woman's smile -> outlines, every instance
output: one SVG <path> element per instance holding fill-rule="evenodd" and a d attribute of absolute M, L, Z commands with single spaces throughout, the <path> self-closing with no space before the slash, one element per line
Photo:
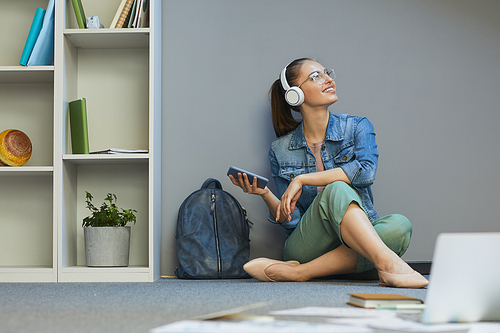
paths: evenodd
<path fill-rule="evenodd" d="M 333 86 L 330 86 L 328 87 L 322 91 L 325 93 L 335 93 L 335 90 Z"/>

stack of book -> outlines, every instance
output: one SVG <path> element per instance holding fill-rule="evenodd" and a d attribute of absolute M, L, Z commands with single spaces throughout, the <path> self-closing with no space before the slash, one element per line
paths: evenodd
<path fill-rule="evenodd" d="M 109 28 L 143 28 L 149 26 L 149 0 L 122 0 L 113 20 Z"/>
<path fill-rule="evenodd" d="M 25 66 L 48 66 L 53 65 L 54 59 L 54 10 L 55 5 L 54 0 L 49 0 L 49 2 L 46 10 L 42 8 L 37 8 L 32 24 L 29 31 L 25 45 L 23 49 L 19 64 Z"/>

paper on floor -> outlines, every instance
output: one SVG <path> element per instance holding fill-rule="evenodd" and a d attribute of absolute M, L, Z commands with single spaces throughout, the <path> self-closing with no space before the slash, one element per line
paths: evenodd
<path fill-rule="evenodd" d="M 362 327 L 354 327 L 321 323 L 314 323 L 291 321 L 276 321 L 272 322 L 250 321 L 235 322 L 215 321 L 198 321 L 188 320 L 186 321 L 180 321 L 150 330 L 150 333 L 176 333 L 183 332 L 212 333 L 261 333 L 265 332 L 280 333 L 301 333 L 305 332 L 316 333 L 369 333 L 374 332 L 370 329 Z"/>

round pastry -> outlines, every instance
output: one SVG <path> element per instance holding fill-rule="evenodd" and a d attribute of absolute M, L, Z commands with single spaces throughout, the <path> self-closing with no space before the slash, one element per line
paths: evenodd
<path fill-rule="evenodd" d="M 19 130 L 13 129 L 9 129 L 0 133 L 0 166 L 21 166 L 25 164 L 30 158 L 32 153 L 32 146 L 31 142 L 29 138 L 26 134 Z"/>

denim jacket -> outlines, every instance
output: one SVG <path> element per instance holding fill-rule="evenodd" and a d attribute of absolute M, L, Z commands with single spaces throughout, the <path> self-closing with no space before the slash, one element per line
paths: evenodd
<path fill-rule="evenodd" d="M 341 167 L 351 182 L 351 187 L 359 194 L 366 212 L 371 223 L 379 217 L 373 206 L 373 197 L 370 185 L 374 183 L 379 156 L 373 127 L 367 118 L 348 115 L 338 115 L 330 113 L 324 143 L 321 149 L 321 156 L 326 170 Z M 269 151 L 269 157 L 271 168 L 271 173 L 275 181 L 279 197 L 281 197 L 294 177 L 307 173 L 316 172 L 316 160 L 312 152 L 307 145 L 303 130 L 303 122 L 296 129 L 285 135 L 274 140 Z M 291 233 L 300 222 L 300 218 L 306 211 L 317 195 L 317 186 L 303 186 L 301 195 L 297 203 L 291 221 L 282 224 L 287 234 Z M 276 223 L 272 215 L 268 217 L 272 223 Z"/>

